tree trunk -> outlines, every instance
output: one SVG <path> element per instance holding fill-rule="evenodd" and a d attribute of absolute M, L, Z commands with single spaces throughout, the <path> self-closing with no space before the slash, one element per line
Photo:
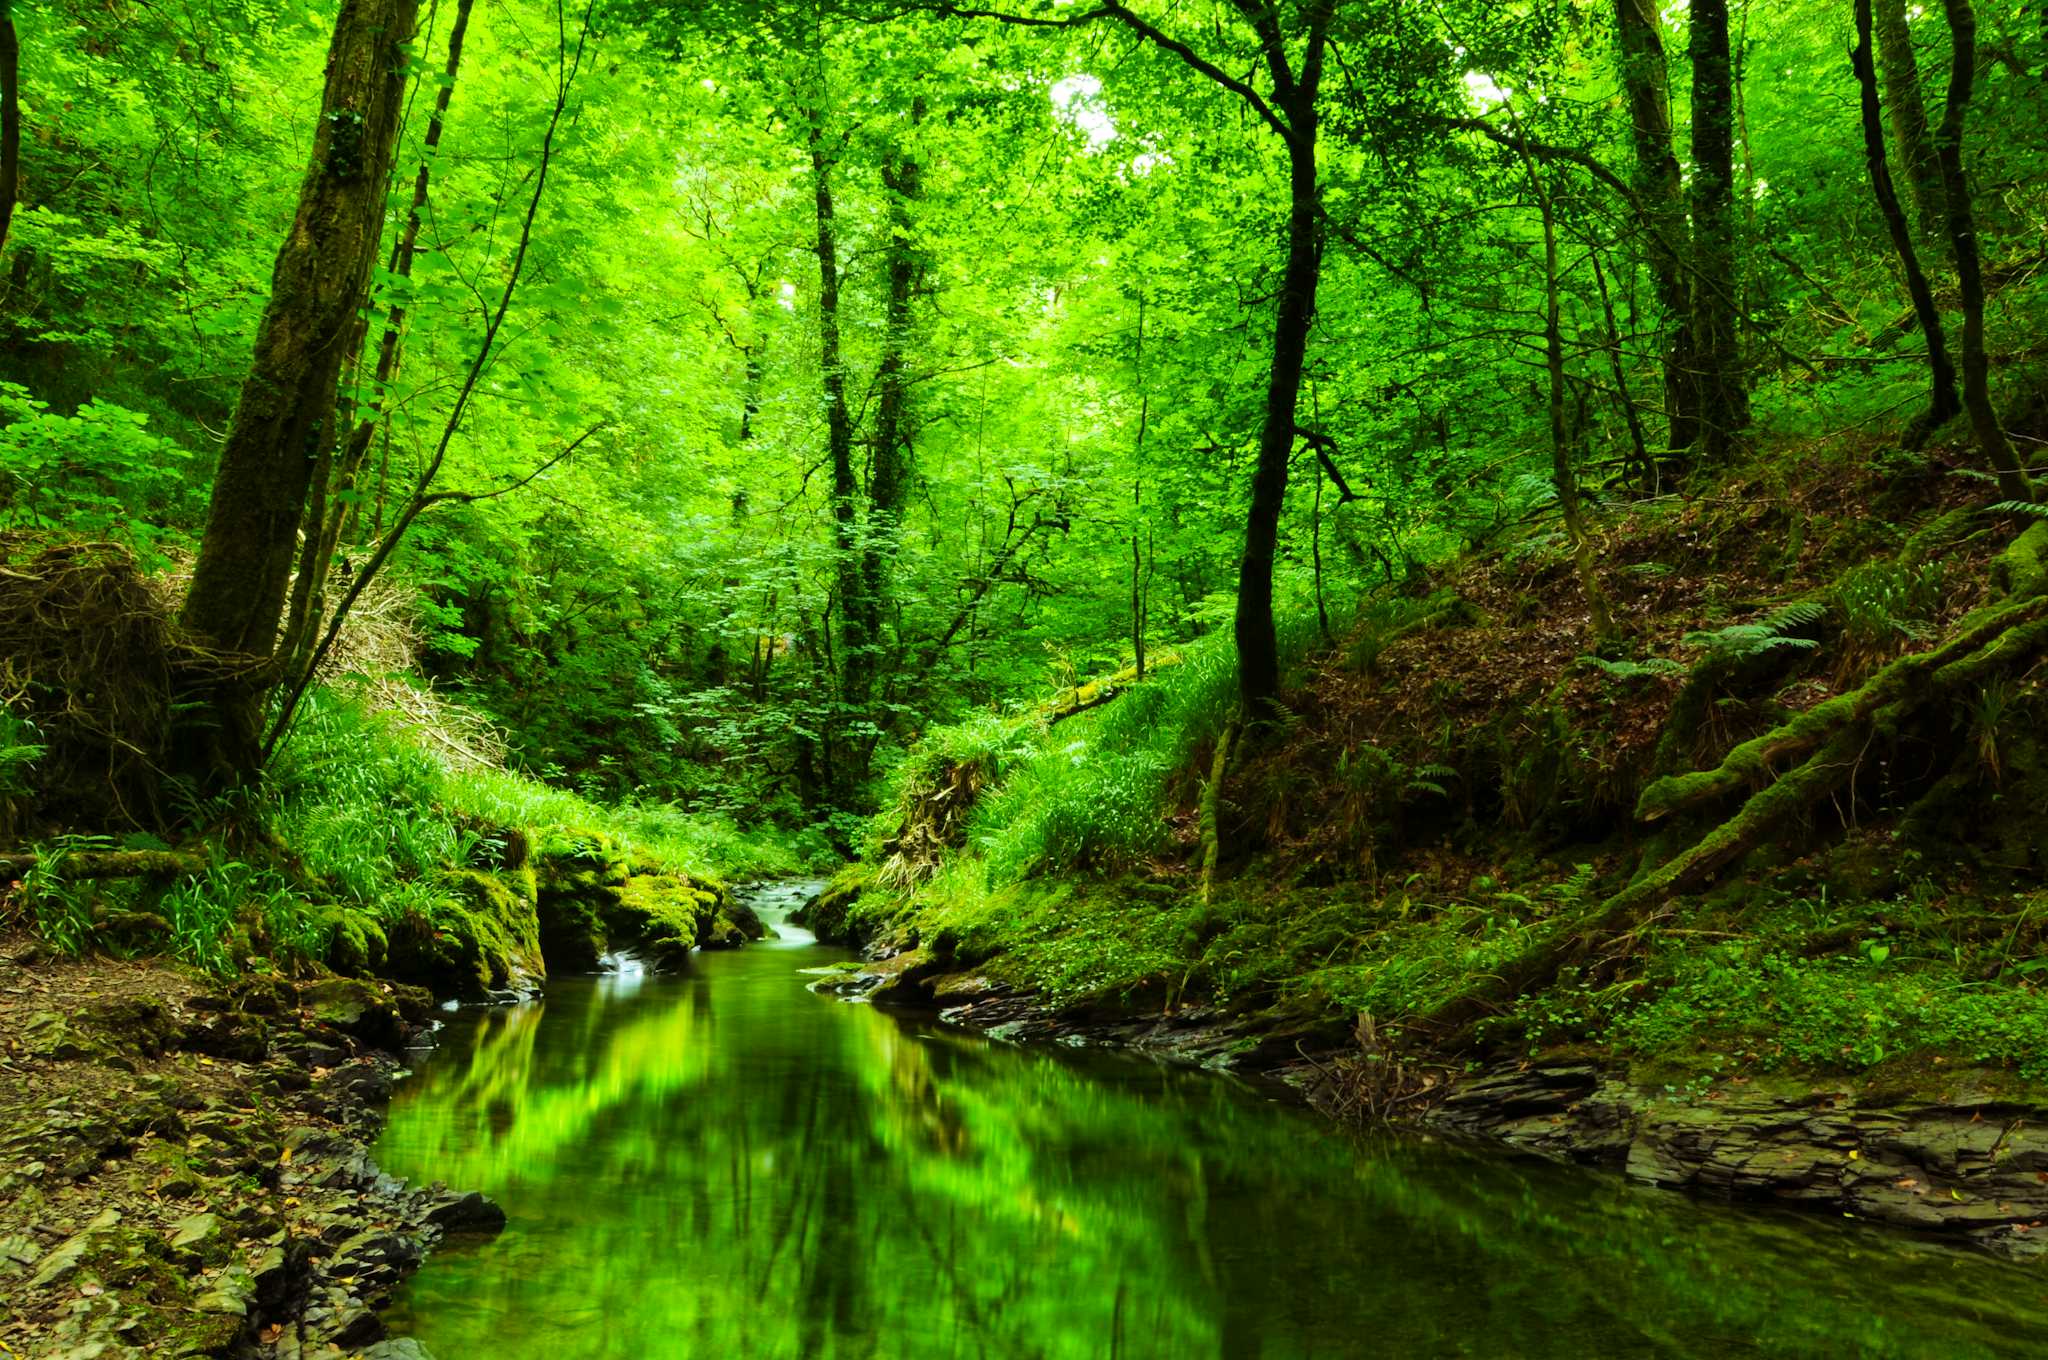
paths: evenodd
<path fill-rule="evenodd" d="M 1274 609 L 1274 571 L 1280 522 L 1297 428 L 1297 412 L 1308 337 L 1313 323 L 1320 270 L 1319 192 L 1315 159 L 1318 126 L 1316 104 L 1322 57 L 1322 30 L 1313 29 L 1300 74 L 1284 103 L 1289 126 L 1290 191 L 1287 252 L 1276 315 L 1264 417 L 1255 467 L 1234 622 L 1244 720 L 1256 726 L 1275 716 L 1279 706 L 1280 672 Z"/>
<path fill-rule="evenodd" d="M 1855 0 L 1856 43 L 1851 59 L 1859 85 L 1863 141 L 1872 188 L 1902 267 L 1912 304 L 1927 343 L 1932 387 L 1929 410 L 1920 425 L 1922 431 L 1930 433 L 1959 412 L 1955 370 L 1949 355 L 1941 317 L 1925 275 L 1891 176 L 1887 159 L 1876 72 L 1872 57 L 1873 0 Z M 1912 98 L 1918 99 L 1917 77 L 1912 84 Z"/>
<path fill-rule="evenodd" d="M 0 251 L 4 249 L 18 195 L 20 140 L 19 73 L 19 42 L 11 11 L 11 0 L 0 0 Z"/>
<path fill-rule="evenodd" d="M 1142 281 L 1138 292 L 1135 366 L 1141 405 L 1134 452 L 1135 468 L 1132 483 L 1132 505 L 1130 597 L 1130 619 L 1136 679 L 1142 682 L 1146 673 L 1146 598 L 1141 541 L 1144 507 L 1143 497 L 1146 443 L 1149 424 L 1149 391 L 1145 382 L 1144 353 L 1146 301 Z"/>
<path fill-rule="evenodd" d="M 862 621 L 872 653 L 865 672 L 870 692 L 861 699 L 871 701 L 873 677 L 881 668 L 882 620 L 889 610 L 892 568 L 910 485 L 912 426 L 907 358 L 912 328 L 912 303 L 925 263 L 914 239 L 913 209 L 921 194 L 921 167 L 913 154 L 904 150 L 883 166 L 882 176 L 888 199 L 889 236 L 886 248 L 886 278 L 881 351 L 876 374 L 876 418 L 872 444 L 866 521 L 861 539 Z M 858 714 L 863 731 L 849 743 L 856 748 L 850 767 L 855 778 L 865 778 L 880 731 L 867 714 Z M 909 122 L 914 129 L 923 119 L 925 106 L 921 95 L 913 100 Z"/>
<path fill-rule="evenodd" d="M 1738 317 L 1742 273 L 1734 213 L 1734 90 L 1726 0 L 1695 0 L 1690 9 L 1690 57 L 1693 74 L 1691 214 L 1693 226 L 1693 315 L 1696 328 L 1694 363 L 1700 387 L 1700 427 L 1697 444 L 1702 460 L 1711 465 L 1724 465 L 1740 443 L 1749 423 L 1747 383 L 1741 356 Z"/>
<path fill-rule="evenodd" d="M 1521 156 L 1540 215 L 1543 245 L 1546 374 L 1548 381 L 1548 423 L 1551 443 L 1553 482 L 1595 639 L 1605 639 L 1612 631 L 1611 614 L 1597 575 L 1593 546 L 1585 521 L 1571 450 L 1572 446 L 1566 410 L 1566 373 L 1561 315 L 1561 291 L 1556 208 L 1553 196 L 1526 144 Z"/>
<path fill-rule="evenodd" d="M 350 430 L 340 456 L 315 472 L 291 609 L 281 649 L 287 676 L 296 680 L 309 662 L 325 612 L 326 585 L 346 522 L 351 516 L 357 479 L 388 403 L 401 360 L 408 310 L 403 294 L 397 294 L 387 310 L 371 392 L 370 409 L 364 420 Z M 442 137 L 474 0 L 460 0 L 449 36 L 445 69 L 428 123 L 406 223 L 389 256 L 386 269 L 395 280 L 409 280 L 429 189 L 431 168 Z"/>
<path fill-rule="evenodd" d="M 325 428 L 335 405 L 348 334 L 365 299 L 368 275 L 377 247 L 404 85 L 402 46 L 411 35 L 418 0 L 343 0 L 330 50 L 320 116 L 294 222 L 277 256 L 271 294 L 259 326 L 252 364 L 218 462 L 209 512 L 181 622 L 192 634 L 223 654 L 269 659 L 275 646 L 306 496 Z M 210 775 L 245 781 L 260 763 L 261 699 L 274 673 L 212 687 L 205 697 L 217 726 L 194 759 Z"/>
<path fill-rule="evenodd" d="M 853 458 L 853 429 L 846 396 L 840 320 L 841 281 L 834 199 L 831 181 L 833 162 L 827 151 L 823 126 L 814 120 L 809 141 L 814 193 L 815 249 L 820 271 L 819 334 L 822 391 L 824 399 L 834 532 L 836 605 L 839 613 L 840 649 L 832 714 L 827 723 L 820 755 L 826 770 L 827 798 L 843 806 L 864 778 L 857 762 L 858 740 L 846 737 L 847 726 L 866 712 L 870 695 L 874 642 L 860 553 L 857 501 L 859 489 Z"/>
<path fill-rule="evenodd" d="M 1692 359 L 1694 327 L 1691 296 L 1681 252 L 1688 235 L 1681 172 L 1674 149 L 1667 64 L 1656 4 L 1651 0 L 1616 0 L 1623 84 L 1630 117 L 1635 166 L 1634 187 L 1641 203 L 1647 237 L 1645 254 L 1666 327 L 1662 350 L 1668 448 L 1675 453 L 1691 448 L 1698 439 L 1699 390 Z"/>
<path fill-rule="evenodd" d="M 1922 242 L 1937 250 L 1945 249 L 1945 213 L 1938 153 L 1930 133 L 1921 81 L 1908 23 L 1905 0 L 1876 0 L 1874 17 L 1879 69 L 1882 74 L 1891 127 L 1914 205 Z M 1867 42 L 1863 16 L 1859 16 L 1859 35 Z"/>
<path fill-rule="evenodd" d="M 1589 257 L 1601 303 L 1610 373 L 1615 386 L 1618 406 L 1629 434 L 1633 456 L 1643 475 L 1645 489 L 1656 495 L 1661 489 L 1661 469 L 1648 448 L 1647 438 L 1628 380 L 1621 335 L 1598 245 L 1589 241 Z"/>
<path fill-rule="evenodd" d="M 1997 475 L 2001 491 L 2008 499 L 2029 501 L 2034 497 L 2029 481 L 2003 428 L 1989 392 L 1984 313 L 1985 298 L 1977 238 L 1963 156 L 1964 128 L 1974 88 L 1976 53 L 1976 17 L 1970 0 L 1944 0 L 1953 46 L 1947 105 L 1936 138 L 1942 176 L 1950 244 L 1955 263 L 1964 318 L 1962 342 L 1963 402 L 1982 453 Z"/>

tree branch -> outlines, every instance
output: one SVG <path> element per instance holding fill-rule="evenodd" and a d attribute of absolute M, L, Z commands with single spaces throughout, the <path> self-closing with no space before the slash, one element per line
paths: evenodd
<path fill-rule="evenodd" d="M 1102 19 L 1114 19 L 1149 43 L 1174 56 L 1213 83 L 1238 96 L 1291 147 L 1295 134 L 1264 97 L 1247 82 L 1232 76 L 1189 46 L 1136 15 L 1118 0 L 1107 0 L 1094 8 L 1059 19 L 961 7 L 942 3 L 934 11 L 940 18 L 985 19 L 1016 26 L 1040 28 L 1078 28 Z"/>

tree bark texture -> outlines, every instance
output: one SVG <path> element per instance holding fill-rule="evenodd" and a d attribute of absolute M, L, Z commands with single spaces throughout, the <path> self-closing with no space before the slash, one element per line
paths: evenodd
<path fill-rule="evenodd" d="M 1644 250 L 1657 300 L 1666 317 L 1662 356 L 1668 449 L 1688 450 L 1699 438 L 1699 386 L 1694 372 L 1692 296 L 1682 255 L 1688 232 L 1680 166 L 1674 148 L 1667 59 L 1655 0 L 1616 0 L 1622 79 L 1630 121 L 1634 165 L 1633 186 L 1640 201 L 1647 239 Z"/>
<path fill-rule="evenodd" d="M 19 89 L 19 41 L 11 10 L 11 0 L 0 0 L 0 251 L 4 249 L 19 191 L 20 121 Z"/>
<path fill-rule="evenodd" d="M 1942 320 L 1917 254 L 1917 249 L 1889 169 L 1872 46 L 1873 0 L 1854 0 L 1857 41 L 1851 60 L 1859 84 L 1862 131 L 1867 164 L 1874 194 L 1902 267 L 1911 301 L 1928 347 L 1931 387 L 1930 407 L 1922 427 L 1930 432 L 1960 411 L 1954 366 L 1948 352 Z M 1918 97 L 1917 80 L 1912 95 Z"/>
<path fill-rule="evenodd" d="M 1738 317 L 1742 271 L 1734 208 L 1734 85 L 1729 36 L 1729 8 L 1726 0 L 1695 0 L 1690 9 L 1690 57 L 1693 75 L 1691 212 L 1693 229 L 1692 284 L 1696 333 L 1693 363 L 1700 389 L 1700 426 L 1696 448 L 1709 466 L 1724 465 L 1739 444 L 1749 423 L 1747 380 L 1741 356 Z"/>
<path fill-rule="evenodd" d="M 1973 210 L 1963 157 L 1964 130 L 1974 87 L 1976 56 L 1976 16 L 1970 0 L 1944 0 L 1953 43 L 1953 52 L 1946 107 L 1936 138 L 1942 176 L 1950 244 L 1955 263 L 1964 318 L 1962 341 L 1963 403 L 1982 454 L 1997 476 L 2001 492 L 2008 500 L 2033 500 L 2031 485 L 2003 428 L 1989 391 L 1989 366 L 1985 332 L 1985 297 Z"/>
<path fill-rule="evenodd" d="M 1915 210 L 1921 241 L 1939 251 L 1946 251 L 1945 212 L 1939 159 L 1927 118 L 1924 95 L 1908 22 L 1905 0 L 1876 0 L 1874 17 L 1878 68 L 1882 76 L 1889 120 Z"/>
<path fill-rule="evenodd" d="M 1274 607 L 1274 572 L 1279 530 L 1297 428 L 1297 413 L 1308 338 L 1313 324 L 1321 265 L 1320 198 L 1316 162 L 1319 90 L 1328 11 L 1313 15 L 1299 72 L 1289 80 L 1276 79 L 1276 100 L 1286 115 L 1290 174 L 1287 249 L 1276 316 L 1263 421 L 1255 466 L 1234 621 L 1239 660 L 1240 694 L 1246 719 L 1256 724 L 1275 715 L 1279 704 L 1280 674 Z"/>
<path fill-rule="evenodd" d="M 224 653 L 269 658 L 275 646 L 308 488 L 337 398 L 339 375 L 378 245 L 404 86 L 402 44 L 411 37 L 418 0 L 343 0 L 331 43 L 319 122 L 293 225 L 277 255 L 271 294 L 259 325 L 252 364 L 221 454 L 194 574 L 181 622 L 197 638 Z M 246 778 L 260 760 L 260 703 L 264 685 L 260 682 L 217 690 L 210 696 L 218 728 L 209 762 L 219 772 Z"/>
<path fill-rule="evenodd" d="M 316 467 L 303 533 L 299 568 L 281 651 L 286 660 L 286 673 L 295 679 L 309 662 L 325 611 L 327 582 L 347 521 L 352 518 L 353 490 L 384 414 L 401 362 L 408 311 L 403 293 L 394 296 L 386 313 L 367 415 L 347 431 L 346 441 L 327 469 Z M 440 142 L 460 65 L 463 43 L 475 0 L 459 0 L 449 36 L 446 64 L 426 130 L 406 223 L 387 260 L 387 271 L 396 280 L 410 279 L 430 183 L 431 170 Z"/>

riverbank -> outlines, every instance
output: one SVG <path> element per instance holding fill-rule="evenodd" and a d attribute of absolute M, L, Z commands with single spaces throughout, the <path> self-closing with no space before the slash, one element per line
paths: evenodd
<path fill-rule="evenodd" d="M 368 1156 L 408 1049 L 428 1040 L 435 1011 L 424 989 L 335 977 L 299 984 L 261 973 L 218 987 L 165 960 L 62 959 L 23 933 L 0 940 L 0 1288 L 0 1340 L 18 1356 L 170 1357 L 230 1354 L 296 1360 L 411 1356 L 406 1342 L 381 1343 L 380 1304 L 447 1235 L 498 1232 L 505 1215 L 480 1194 L 403 1183 L 381 1173 Z"/>
<path fill-rule="evenodd" d="M 1334 1119 L 1351 1125 L 1391 1122 L 1555 1161 L 1611 1171 L 1637 1183 L 1728 1201 L 1752 1201 L 1888 1225 L 2028 1262 L 2048 1251 L 2048 1093 L 2006 1070 L 1928 1057 L 1857 1077 L 1733 1072 L 1724 1076 L 1672 1073 L 1673 1082 L 1645 1080 L 1612 1055 L 1582 1051 L 1476 1064 L 1398 1058 L 1371 1033 L 1330 1016 L 1289 1015 L 1205 1004 L 1150 1006 L 1098 996 L 1076 1005 L 1006 982 L 1000 959 L 973 968 L 905 933 L 866 936 L 830 898 L 810 919 L 822 935 L 863 947 L 869 959 L 819 981 L 817 990 L 935 1014 L 946 1022 L 1009 1041 L 1122 1048 L 1158 1059 L 1279 1080 Z"/>

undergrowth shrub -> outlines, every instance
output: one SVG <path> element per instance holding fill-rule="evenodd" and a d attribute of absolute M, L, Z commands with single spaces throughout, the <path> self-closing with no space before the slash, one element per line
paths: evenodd
<path fill-rule="evenodd" d="M 1043 729 L 1030 748 L 1007 759 L 1008 776 L 981 796 L 968 827 L 968 844 L 987 860 L 992 883 L 1013 882 L 1040 872 L 1111 871 L 1126 867 L 1165 847 L 1170 834 L 1166 820 L 1172 784 L 1221 733 L 1238 703 L 1237 657 L 1233 635 L 1220 629 L 1182 648 L 1180 663 L 1157 670 L 1102 707 Z M 1299 659 L 1318 634 L 1314 617 L 1286 617 L 1280 627 L 1282 658 Z M 924 743 L 929 749 L 959 738 L 934 733 Z"/>
<path fill-rule="evenodd" d="M 825 861 L 830 847 L 766 827 L 743 829 L 728 818 L 651 802 L 609 808 L 509 771 L 489 768 L 450 769 L 432 756 L 408 728 L 322 688 L 309 693 L 300 717 L 269 773 L 275 831 L 297 852 L 307 874 L 330 883 L 343 899 L 393 917 L 411 910 L 432 916 L 432 875 L 450 868 L 490 868 L 504 831 L 573 828 L 599 831 L 619 841 L 638 864 L 720 877 L 788 874 Z"/>

